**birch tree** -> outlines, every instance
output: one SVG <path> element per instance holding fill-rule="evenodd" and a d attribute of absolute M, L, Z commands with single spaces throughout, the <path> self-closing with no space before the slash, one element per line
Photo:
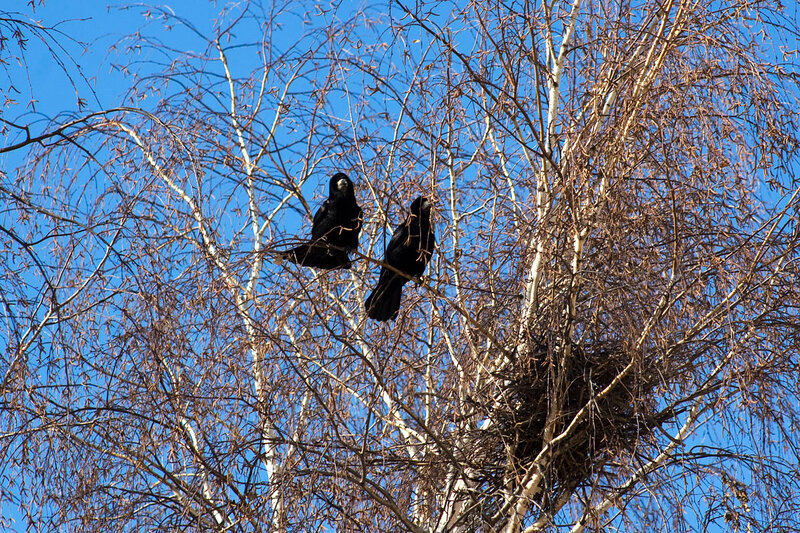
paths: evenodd
<path fill-rule="evenodd" d="M 771 0 L 547 0 L 510 2 L 393 2 L 376 6 L 255 1 L 222 6 L 210 32 L 189 13 L 131 6 L 148 24 L 122 38 L 108 60 L 126 73 L 130 89 L 114 107 L 95 108 L 79 83 L 80 110 L 35 121 L 6 95 L 0 190 L 2 245 L 0 509 L 12 509 L 33 527 L 56 530 L 317 531 L 627 531 L 798 530 L 799 304 L 797 13 Z M 322 271 L 273 262 L 274 252 L 308 236 L 312 216 L 327 194 L 327 179 L 338 170 L 350 175 L 366 217 L 357 259 L 350 270 Z M 386 324 L 367 320 L 362 303 L 376 281 L 388 237 L 420 193 L 432 199 L 438 247 L 424 277 L 406 285 L 399 318 Z M 6 69 L 13 80 L 31 63 L 30 57 Z M 65 62 L 65 72 L 80 80 L 77 63 Z M 21 37 L 35 27 L 17 24 Z"/>

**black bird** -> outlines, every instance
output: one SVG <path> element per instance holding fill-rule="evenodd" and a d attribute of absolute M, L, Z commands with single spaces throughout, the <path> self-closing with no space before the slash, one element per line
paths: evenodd
<path fill-rule="evenodd" d="M 378 283 L 365 302 L 366 313 L 370 318 L 380 321 L 393 320 L 398 316 L 403 286 L 409 279 L 421 276 L 435 248 L 435 238 L 431 223 L 431 203 L 426 197 L 417 197 L 411 205 L 410 212 L 405 221 L 396 228 L 385 251 L 384 262 L 403 274 L 384 266 L 381 270 Z"/>
<path fill-rule="evenodd" d="M 323 269 L 349 269 L 351 265 L 349 254 L 357 249 L 359 236 L 363 220 L 362 210 L 357 203 L 352 182 L 345 173 L 336 173 L 330 178 L 329 189 L 329 197 L 315 213 L 312 225 L 311 240 L 287 251 L 278 252 L 278 257 L 305 266 Z"/>

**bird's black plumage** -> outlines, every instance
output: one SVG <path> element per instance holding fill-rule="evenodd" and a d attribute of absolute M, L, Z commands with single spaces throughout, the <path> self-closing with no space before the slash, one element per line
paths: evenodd
<path fill-rule="evenodd" d="M 311 240 L 287 251 L 279 252 L 279 256 L 301 265 L 323 269 L 350 268 L 351 262 L 349 254 L 357 249 L 359 236 L 363 220 L 362 210 L 358 205 L 355 197 L 353 183 L 346 174 L 336 173 L 331 177 L 329 185 L 329 196 L 315 214 L 312 222 Z"/>
<path fill-rule="evenodd" d="M 366 313 L 370 318 L 380 321 L 393 320 L 398 316 L 403 286 L 409 279 L 421 276 L 435 248 L 435 238 L 431 223 L 431 203 L 424 197 L 417 197 L 411 205 L 410 211 L 404 222 L 396 228 L 384 253 L 384 262 L 401 273 L 384 266 L 381 270 L 378 283 L 365 302 Z"/>

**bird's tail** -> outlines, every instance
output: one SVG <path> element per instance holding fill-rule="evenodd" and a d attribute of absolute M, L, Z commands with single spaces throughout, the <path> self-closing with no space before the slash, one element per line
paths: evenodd
<path fill-rule="evenodd" d="M 305 243 L 288 250 L 274 252 L 275 262 L 279 264 L 286 260 L 303 266 L 312 267 L 329 270 L 332 269 L 349 269 L 351 266 L 351 261 L 347 253 L 343 250 L 319 244 Z"/>
<path fill-rule="evenodd" d="M 298 264 L 303 265 L 305 261 L 307 261 L 310 255 L 311 247 L 308 243 L 305 243 L 290 249 L 274 252 L 276 258 L 276 262 L 282 263 L 284 261 L 289 261 Z"/>
<path fill-rule="evenodd" d="M 403 286 L 407 280 L 395 273 L 386 270 L 382 270 L 378 283 L 365 302 L 365 308 L 369 318 L 380 321 L 394 320 L 397 316 L 399 311 Z"/>

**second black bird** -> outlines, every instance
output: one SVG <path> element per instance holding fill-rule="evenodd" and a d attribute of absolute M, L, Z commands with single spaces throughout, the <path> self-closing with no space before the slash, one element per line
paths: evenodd
<path fill-rule="evenodd" d="M 370 318 L 380 321 L 392 320 L 397 317 L 400 306 L 403 285 L 410 279 L 421 276 L 435 248 L 435 238 L 431 223 L 431 203 L 426 197 L 417 197 L 411 205 L 410 212 L 404 222 L 396 228 L 385 251 L 384 262 L 393 268 L 382 267 L 378 283 L 365 302 L 366 313 Z"/>
<path fill-rule="evenodd" d="M 362 209 L 358 205 L 355 197 L 353 183 L 346 174 L 336 173 L 329 180 L 329 197 L 315 213 L 312 224 L 311 241 L 286 251 L 279 252 L 278 256 L 304 266 L 327 269 L 350 268 L 351 262 L 349 254 L 357 249 L 359 236 L 363 221 Z"/>

